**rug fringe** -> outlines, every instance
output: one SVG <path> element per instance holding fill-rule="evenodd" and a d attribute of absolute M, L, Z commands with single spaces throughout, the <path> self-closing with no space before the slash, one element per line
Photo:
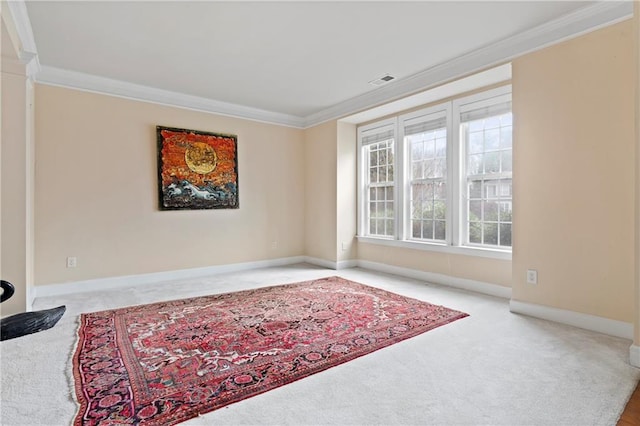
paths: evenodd
<path fill-rule="evenodd" d="M 75 380 L 74 375 L 74 365 L 73 361 L 79 344 L 80 338 L 79 334 L 81 326 L 81 321 L 82 313 L 75 318 L 76 325 L 75 332 L 75 340 L 71 348 L 70 354 L 67 361 L 66 376 L 68 384 L 68 388 L 70 396 L 76 406 L 75 414 L 73 418 L 76 419 L 80 413 L 81 405 L 77 397 Z"/>

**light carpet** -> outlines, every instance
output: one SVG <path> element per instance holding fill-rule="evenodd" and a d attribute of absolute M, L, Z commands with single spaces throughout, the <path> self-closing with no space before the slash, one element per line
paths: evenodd
<path fill-rule="evenodd" d="M 69 379 L 70 360 L 79 313 L 180 298 L 241 290 L 335 275 L 429 302 L 469 313 L 469 317 L 377 351 L 373 353 L 255 397 L 247 399 L 183 423 L 190 425 L 230 424 L 314 424 L 545 425 L 614 425 L 640 376 L 640 371 L 627 364 L 630 341 L 510 313 L 507 300 L 360 269 L 333 271 L 303 264 L 213 276 L 195 280 L 167 282 L 114 291 L 78 294 L 37 299 L 34 310 L 67 304 L 67 313 L 53 329 L 1 343 L 1 386 L 0 425 L 67 425 L 72 421 L 76 408 Z"/>

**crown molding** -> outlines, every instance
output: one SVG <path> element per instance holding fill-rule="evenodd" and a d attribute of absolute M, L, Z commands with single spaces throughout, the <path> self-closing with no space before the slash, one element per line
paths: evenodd
<path fill-rule="evenodd" d="M 321 111 L 305 117 L 305 127 L 311 127 L 330 120 L 339 118 L 392 101 L 487 68 L 509 61 L 517 57 L 570 39 L 633 17 L 633 1 L 605 1 L 580 9 L 534 28 L 415 74 L 398 80 L 374 90 L 352 98 Z"/>
<path fill-rule="evenodd" d="M 337 119 L 417 93 L 487 68 L 507 62 L 517 57 L 628 19 L 633 15 L 633 1 L 603 1 L 576 11 L 529 30 L 389 84 L 339 103 L 316 113 L 302 117 L 259 109 L 150 87 L 53 67 L 40 66 L 24 1 L 7 2 L 16 21 L 25 52 L 32 52 L 33 56 L 27 64 L 28 75 L 35 75 L 35 80 L 39 83 L 76 89 L 211 113 L 296 128 L 308 128 L 330 120 Z"/>
<path fill-rule="evenodd" d="M 151 87 L 103 77 L 48 66 L 44 66 L 35 78 L 38 83 L 109 95 L 124 98 L 201 111 L 227 116 L 297 128 L 302 128 L 304 121 L 301 117 L 223 102 L 210 99 Z"/>
<path fill-rule="evenodd" d="M 12 0 L 5 3 L 13 21 L 21 44 L 19 54 L 19 58 L 26 66 L 26 76 L 33 79 L 41 68 L 37 52 L 37 48 L 33 34 L 32 28 L 28 14 L 25 1 L 23 0 Z"/>

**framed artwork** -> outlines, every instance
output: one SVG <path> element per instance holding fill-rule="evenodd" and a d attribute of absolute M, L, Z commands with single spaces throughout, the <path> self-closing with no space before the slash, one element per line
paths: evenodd
<path fill-rule="evenodd" d="M 238 180 L 237 136 L 176 128 L 156 126 L 158 153 L 159 206 L 161 210 L 220 209 L 231 209 L 239 207 Z"/>

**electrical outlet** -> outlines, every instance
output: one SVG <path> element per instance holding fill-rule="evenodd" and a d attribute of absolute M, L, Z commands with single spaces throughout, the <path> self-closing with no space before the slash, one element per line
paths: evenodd
<path fill-rule="evenodd" d="M 278 246 L 278 242 L 274 240 L 273 242 L 272 240 L 271 247 L 273 249 L 277 249 Z"/>
<path fill-rule="evenodd" d="M 346 242 L 342 242 L 341 247 L 342 251 L 347 251 L 348 247 L 347 243 Z"/>
<path fill-rule="evenodd" d="M 537 270 L 534 270 L 530 269 L 528 270 L 527 271 L 527 283 L 530 284 L 537 284 Z"/>
<path fill-rule="evenodd" d="M 77 266 L 77 258 L 75 257 L 67 257 L 67 259 L 66 264 L 67 268 L 76 268 Z"/>

